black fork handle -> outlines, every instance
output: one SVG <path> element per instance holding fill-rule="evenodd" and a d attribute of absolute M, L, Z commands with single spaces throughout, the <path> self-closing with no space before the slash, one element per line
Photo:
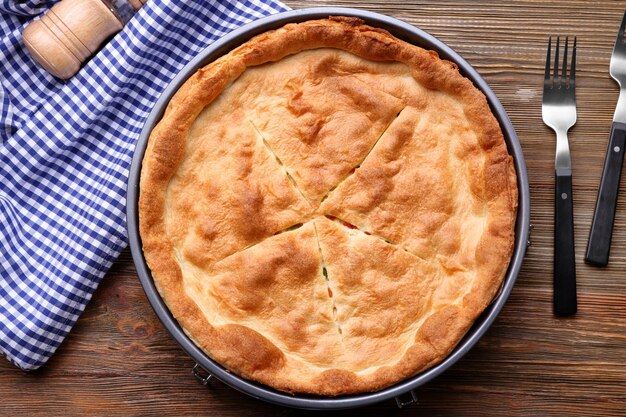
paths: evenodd
<path fill-rule="evenodd" d="M 586 252 L 585 261 L 596 266 L 606 266 L 608 262 L 617 202 L 620 180 L 624 157 L 624 148 L 626 144 L 626 123 L 613 122 L 610 135 L 609 143 L 606 155 L 591 228 Z"/>
<path fill-rule="evenodd" d="M 576 313 L 577 309 L 576 282 L 576 276 L 574 242 L 572 178 L 571 172 L 566 174 L 557 172 L 555 180 L 555 229 L 554 252 L 554 281 L 553 292 L 554 314 L 559 315 L 571 315 Z"/>

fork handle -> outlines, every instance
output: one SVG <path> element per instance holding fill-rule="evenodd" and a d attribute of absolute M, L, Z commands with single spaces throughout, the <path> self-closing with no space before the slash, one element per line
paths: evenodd
<path fill-rule="evenodd" d="M 606 266 L 608 262 L 617 203 L 617 199 L 624 156 L 624 149 L 626 145 L 626 123 L 613 122 L 602 175 L 586 252 L 585 261 L 596 266 Z"/>
<path fill-rule="evenodd" d="M 577 312 L 576 280 L 574 242 L 573 206 L 572 193 L 572 174 L 561 174 L 557 171 L 555 181 L 555 229 L 554 252 L 554 290 L 553 295 L 554 313 L 558 315 L 571 315 Z"/>

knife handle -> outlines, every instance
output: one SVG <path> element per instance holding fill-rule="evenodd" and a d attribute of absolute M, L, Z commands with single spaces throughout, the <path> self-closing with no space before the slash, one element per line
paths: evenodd
<path fill-rule="evenodd" d="M 618 193 L 626 143 L 626 123 L 613 122 L 602 175 L 586 252 L 585 261 L 596 266 L 606 266 L 608 262 L 614 221 L 616 210 Z"/>
<path fill-rule="evenodd" d="M 554 252 L 554 290 L 553 294 L 554 310 L 555 315 L 571 315 L 577 312 L 576 283 L 574 240 L 573 205 L 572 194 L 572 175 L 559 175 L 557 172 L 555 180 L 555 229 Z"/>

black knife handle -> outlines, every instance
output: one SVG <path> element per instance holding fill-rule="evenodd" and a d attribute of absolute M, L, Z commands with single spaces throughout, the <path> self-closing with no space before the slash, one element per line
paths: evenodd
<path fill-rule="evenodd" d="M 604 266 L 608 264 L 613 227 L 616 210 L 618 193 L 624 156 L 624 148 L 626 144 L 626 123 L 613 122 L 602 175 L 586 252 L 585 261 L 593 265 Z"/>
<path fill-rule="evenodd" d="M 555 180 L 555 229 L 554 252 L 554 290 L 553 295 L 554 313 L 558 315 L 571 315 L 577 312 L 576 283 L 574 240 L 573 204 L 572 193 L 572 175 L 559 175 L 557 172 Z"/>

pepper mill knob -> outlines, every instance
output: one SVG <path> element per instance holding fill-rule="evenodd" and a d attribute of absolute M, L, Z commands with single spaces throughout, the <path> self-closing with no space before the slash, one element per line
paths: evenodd
<path fill-rule="evenodd" d="M 54 76 L 63 79 L 67 79 L 73 76 L 84 62 L 96 51 L 107 38 L 123 28 L 124 22 L 118 13 L 109 3 L 102 0 L 63 0 L 56 4 L 43 16 L 26 27 L 22 35 L 24 43 L 34 60 Z M 147 0 L 129 0 L 130 3 L 136 11 Z"/>

